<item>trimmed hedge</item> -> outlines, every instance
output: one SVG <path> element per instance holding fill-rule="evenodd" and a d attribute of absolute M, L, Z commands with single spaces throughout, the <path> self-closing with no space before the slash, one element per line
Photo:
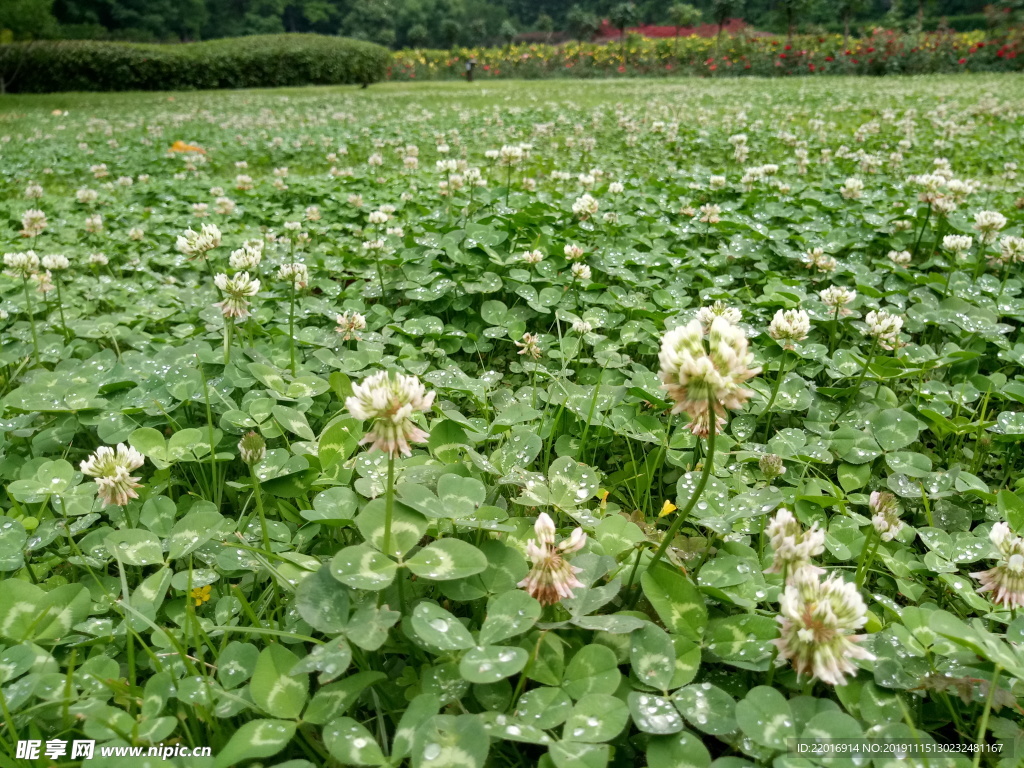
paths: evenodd
<path fill-rule="evenodd" d="M 0 45 L 0 75 L 8 92 L 35 93 L 70 91 L 182 90 L 203 89 L 296 86 L 315 84 L 368 84 L 384 79 L 392 54 L 381 46 L 351 39 L 309 34 L 289 34 L 233 38 L 195 43 L 161 45 L 90 41 L 46 41 Z"/>

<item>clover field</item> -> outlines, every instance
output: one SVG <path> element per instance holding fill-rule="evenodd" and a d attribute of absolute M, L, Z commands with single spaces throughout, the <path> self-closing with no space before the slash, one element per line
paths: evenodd
<path fill-rule="evenodd" d="M 60 742 L 96 741 L 92 765 L 311 766 L 719 768 L 926 764 L 925 757 L 797 755 L 793 739 L 873 739 L 882 744 L 948 745 L 926 765 L 1014 766 L 1024 755 L 1020 697 L 1024 683 L 1024 423 L 1024 168 L 1024 77 L 959 77 L 437 84 L 204 93 L 0 97 L 0 508 L 0 749 L 14 766 L 18 742 L 39 741 L 38 765 L 75 765 Z M 212 757 L 103 758 L 100 746 L 212 747 Z"/>

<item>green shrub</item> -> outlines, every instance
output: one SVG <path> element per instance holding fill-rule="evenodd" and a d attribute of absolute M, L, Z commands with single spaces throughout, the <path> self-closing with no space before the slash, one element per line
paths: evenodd
<path fill-rule="evenodd" d="M 344 38 L 306 34 L 291 34 L 233 38 L 197 43 L 166 45 L 89 41 L 46 41 L 0 45 L 0 77 L 9 92 L 35 93 L 71 91 L 175 90 L 291 86 L 315 84 L 369 84 L 385 77 L 391 53 L 378 45 Z"/>

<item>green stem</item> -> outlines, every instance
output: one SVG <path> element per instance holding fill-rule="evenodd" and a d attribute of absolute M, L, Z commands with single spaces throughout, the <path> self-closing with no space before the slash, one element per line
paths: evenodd
<path fill-rule="evenodd" d="M 782 382 L 785 376 L 785 369 L 787 353 L 788 350 L 784 349 L 779 364 L 779 371 L 768 403 L 765 409 L 767 417 L 764 439 L 766 443 L 770 435 L 770 429 L 773 415 L 771 409 L 777 397 Z"/>
<path fill-rule="evenodd" d="M 660 561 L 673 540 L 678 530 L 697 502 L 703 492 L 712 471 L 715 447 L 715 440 L 717 429 L 717 421 L 715 411 L 715 403 L 713 398 L 709 398 L 708 407 L 709 433 L 707 439 L 707 450 L 704 460 L 704 466 L 696 487 L 684 509 L 680 510 L 675 519 L 667 530 L 659 547 L 647 567 L 648 571 L 652 570 Z"/>
<path fill-rule="evenodd" d="M 391 537 L 394 501 L 394 454 L 389 452 L 385 515 L 383 541 L 383 551 L 387 556 L 391 557 Z"/>
<path fill-rule="evenodd" d="M 59 314 L 61 321 L 62 328 L 66 344 L 69 339 L 68 330 L 63 310 L 63 306 L 61 290 L 61 279 L 58 272 L 55 279 Z"/>
<path fill-rule="evenodd" d="M 865 543 L 858 566 L 856 573 L 856 585 L 859 590 L 862 586 L 881 541 L 881 537 L 873 527 L 869 531 L 868 539 Z"/>
<path fill-rule="evenodd" d="M 1000 665 L 996 664 L 990 683 L 988 694 L 979 724 L 978 735 L 976 739 L 976 747 L 973 764 L 973 768 L 979 768 L 982 752 L 985 741 L 985 735 L 987 731 L 989 718 L 998 682 L 1002 669 Z"/>
<path fill-rule="evenodd" d="M 878 344 L 878 339 L 874 338 L 863 368 L 851 391 L 851 400 L 856 398 L 864 379 L 876 352 Z"/>
<path fill-rule="evenodd" d="M 290 297 L 289 320 L 290 365 L 291 369 L 291 373 L 293 377 L 296 375 L 296 361 L 294 335 L 294 320 L 295 298 L 295 283 L 293 274 L 290 279 Z"/>
<path fill-rule="evenodd" d="M 234 324 L 233 318 L 225 318 L 224 347 L 224 365 L 226 366 L 230 363 L 231 343 L 233 334 Z"/>
<path fill-rule="evenodd" d="M 40 364 L 39 348 L 32 306 L 30 293 L 28 285 L 28 278 L 23 278 L 23 284 L 26 302 L 26 310 L 30 323 L 32 343 L 33 343 L 34 355 L 36 365 Z"/>

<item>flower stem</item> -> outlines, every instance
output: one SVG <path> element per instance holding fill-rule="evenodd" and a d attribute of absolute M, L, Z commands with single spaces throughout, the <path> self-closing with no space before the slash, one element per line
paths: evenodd
<path fill-rule="evenodd" d="M 263 546 L 269 558 L 272 554 L 264 507 L 260 482 L 254 464 L 249 464 L 250 474 L 253 486 L 253 493 L 260 523 Z M 275 597 L 275 605 L 281 606 L 280 595 L 275 573 L 270 573 L 270 578 Z M 278 615 L 278 629 L 283 629 L 282 615 Z"/>
<path fill-rule="evenodd" d="M 290 297 L 289 320 L 290 365 L 291 369 L 291 373 L 293 377 L 296 375 L 296 357 L 295 352 L 294 329 L 295 290 L 294 274 L 290 279 Z"/>
<path fill-rule="evenodd" d="M 772 415 L 771 409 L 775 402 L 782 382 L 785 376 L 786 359 L 788 350 L 784 349 L 779 364 L 779 371 L 768 403 L 765 409 L 767 416 L 764 438 L 766 443 L 769 438 L 773 413 Z"/>
<path fill-rule="evenodd" d="M 230 363 L 231 343 L 233 335 L 234 326 L 234 322 L 233 318 L 225 318 L 224 347 L 224 363 L 226 367 Z"/>
<path fill-rule="evenodd" d="M 704 466 L 696 487 L 685 507 L 679 511 L 675 519 L 667 530 L 659 547 L 647 567 L 648 571 L 652 570 L 660 561 L 673 540 L 678 530 L 697 502 L 703 492 L 712 471 L 715 448 L 715 440 L 717 429 L 717 421 L 714 408 L 716 404 L 713 399 L 709 397 L 709 433 L 707 439 L 707 451 L 704 458 Z"/>
<path fill-rule="evenodd" d="M 63 310 L 63 307 L 61 291 L 61 279 L 58 272 L 55 279 L 58 307 L 63 333 L 65 337 L 65 342 L 69 341 L 69 337 L 68 330 Z"/>
<path fill-rule="evenodd" d="M 981 759 L 985 737 L 988 727 L 989 717 L 1002 668 L 996 663 L 989 686 L 988 694 L 980 721 L 978 735 L 976 739 L 976 749 L 974 755 L 973 768 L 978 768 Z"/>
<path fill-rule="evenodd" d="M 863 382 L 869 367 L 873 360 L 878 344 L 878 339 L 874 338 L 863 368 L 862 369 L 851 391 L 851 401 L 856 398 L 856 396 Z"/>
<path fill-rule="evenodd" d="M 881 540 L 880 534 L 872 527 L 864 544 L 856 573 L 856 585 L 859 590 L 865 581 L 866 575 L 873 561 Z"/>
<path fill-rule="evenodd" d="M 30 293 L 28 285 L 28 278 L 23 278 L 23 284 L 26 301 L 26 310 L 29 319 L 36 366 L 40 364 L 39 348 Z"/>
<path fill-rule="evenodd" d="M 391 537 L 393 513 L 394 501 L 394 454 L 389 452 L 388 463 L 388 469 L 383 540 L 383 550 L 384 554 L 390 557 L 391 553 Z"/>

